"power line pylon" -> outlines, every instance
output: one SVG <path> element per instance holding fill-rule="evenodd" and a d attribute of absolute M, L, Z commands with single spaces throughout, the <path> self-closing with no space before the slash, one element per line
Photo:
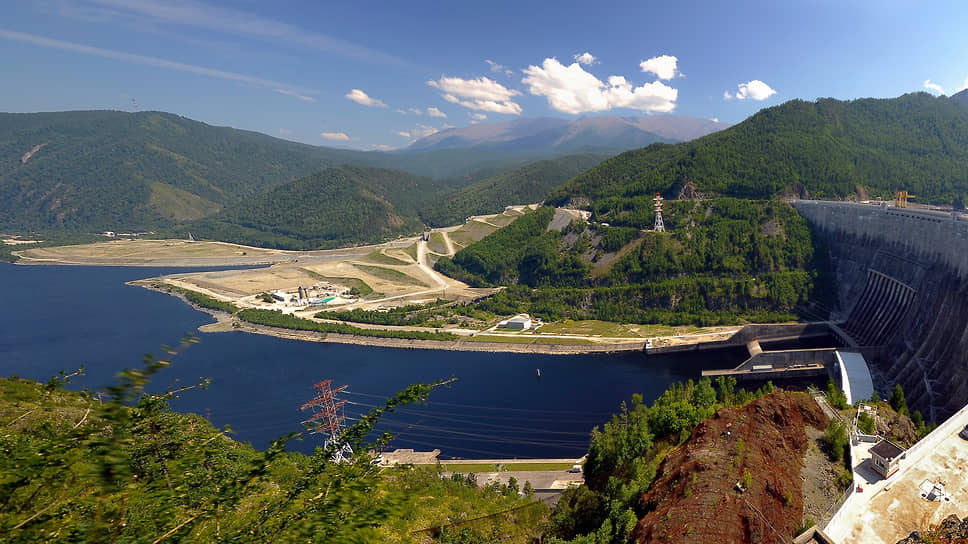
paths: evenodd
<path fill-rule="evenodd" d="M 341 408 L 346 404 L 346 400 L 337 400 L 336 395 L 346 390 L 346 384 L 332 389 L 332 379 L 327 379 L 313 385 L 316 395 L 313 399 L 301 406 L 301 410 L 312 409 L 313 415 L 303 423 L 311 427 L 312 432 L 325 434 L 324 448 L 328 448 L 337 442 L 342 428 L 341 424 L 345 417 Z M 353 453 L 351 448 L 348 444 L 344 444 L 333 452 L 332 460 L 338 462 L 346 461 Z"/>
<path fill-rule="evenodd" d="M 654 228 L 654 232 L 665 232 L 664 224 L 662 214 L 662 197 L 660 193 L 656 193 L 654 200 L 655 202 L 655 210 L 656 214 Z"/>

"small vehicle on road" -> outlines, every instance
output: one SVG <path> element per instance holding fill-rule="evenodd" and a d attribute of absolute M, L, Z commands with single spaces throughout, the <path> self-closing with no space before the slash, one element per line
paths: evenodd
<path fill-rule="evenodd" d="M 967 425 L 960 431 L 959 436 L 964 439 L 968 441 L 968 425 Z"/>

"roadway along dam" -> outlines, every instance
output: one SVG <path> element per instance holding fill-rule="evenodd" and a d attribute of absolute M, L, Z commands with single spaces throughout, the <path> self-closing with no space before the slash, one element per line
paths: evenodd
<path fill-rule="evenodd" d="M 870 205 L 813 201 L 793 201 L 793 205 L 823 237 L 828 245 L 839 286 L 838 307 L 829 318 L 839 324 L 847 343 L 858 347 L 868 361 L 876 388 L 884 394 L 897 382 L 903 387 L 909 406 L 933 421 L 941 421 L 968 404 L 968 218 L 957 213 L 900 209 L 885 204 Z"/>

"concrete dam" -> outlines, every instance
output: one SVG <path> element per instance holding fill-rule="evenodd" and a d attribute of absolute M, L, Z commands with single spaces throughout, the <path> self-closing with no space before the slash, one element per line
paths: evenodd
<path fill-rule="evenodd" d="M 799 200 L 791 203 L 823 237 L 828 245 L 838 284 L 838 306 L 830 317 L 831 322 L 840 324 L 838 333 L 844 343 L 860 351 L 868 362 L 876 389 L 886 394 L 895 382 L 902 385 L 911 410 L 920 410 L 927 420 L 942 421 L 968 404 L 968 218 L 959 213 L 900 209 L 886 204 L 872 205 Z"/>

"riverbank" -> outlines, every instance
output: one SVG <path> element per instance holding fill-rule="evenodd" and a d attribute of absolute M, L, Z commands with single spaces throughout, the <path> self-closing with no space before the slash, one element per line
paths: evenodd
<path fill-rule="evenodd" d="M 195 309 L 211 316 L 217 322 L 200 326 L 198 330 L 204 333 L 243 332 L 279 338 L 311 342 L 345 344 L 403 349 L 421 349 L 430 350 L 559 355 L 568 355 L 629 352 L 645 352 L 645 340 L 638 342 L 583 344 L 553 343 L 536 343 L 538 341 L 548 341 L 553 339 L 535 337 L 535 343 L 476 341 L 460 339 L 456 340 L 429 340 L 371 337 L 280 328 L 246 322 L 238 319 L 227 312 L 201 306 L 190 301 L 184 294 L 159 288 L 143 281 L 133 281 L 128 284 L 176 297 Z"/>

